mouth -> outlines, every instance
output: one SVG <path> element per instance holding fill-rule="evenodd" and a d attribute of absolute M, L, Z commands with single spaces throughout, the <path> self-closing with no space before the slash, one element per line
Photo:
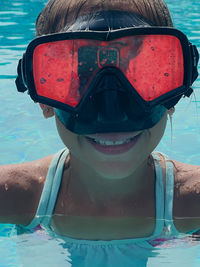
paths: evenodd
<path fill-rule="evenodd" d="M 121 133 L 123 134 L 98 134 L 90 136 L 85 136 L 86 140 L 97 150 L 102 153 L 111 155 L 124 153 L 130 150 L 137 142 L 143 133 L 141 132 L 137 134 L 130 134 L 132 133 L 127 134 Z"/>

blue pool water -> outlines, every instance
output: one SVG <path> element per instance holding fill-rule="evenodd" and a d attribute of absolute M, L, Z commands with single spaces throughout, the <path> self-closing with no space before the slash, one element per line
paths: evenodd
<path fill-rule="evenodd" d="M 43 7 L 46 1 L 42 0 L 1 0 L 0 7 L 0 139 L 0 147 L 1 151 L 0 164 L 5 164 L 16 163 L 33 160 L 54 153 L 63 147 L 55 128 L 54 119 L 44 120 L 38 105 L 33 103 L 26 94 L 21 94 L 17 93 L 14 82 L 16 75 L 16 70 L 17 62 L 20 58 L 28 43 L 34 36 L 34 23 L 37 15 Z M 173 117 L 173 127 L 171 128 L 169 123 L 164 137 L 157 149 L 167 154 L 177 160 L 193 164 L 200 165 L 200 78 L 193 87 L 195 92 L 191 99 L 183 99 L 176 107 L 176 112 Z M 10 266 L 62 266 L 63 256 L 69 263 L 67 252 L 62 250 L 59 241 L 50 239 L 45 235 L 36 236 L 35 234 L 23 235 L 19 238 L 13 233 L 11 234 L 12 238 L 8 238 L 13 230 L 12 225 L 2 225 L 0 235 L 0 267 Z M 188 35 L 190 40 L 200 49 L 200 4 L 199 0 L 167 0 L 176 27 Z M 195 247 L 189 250 L 185 249 L 183 244 L 180 250 L 175 248 L 172 250 L 166 249 L 160 251 L 160 256 L 149 260 L 149 266 L 172 266 L 176 267 L 181 266 L 200 266 L 200 246 L 197 241 Z M 56 256 L 45 260 L 43 265 L 38 265 L 38 260 L 46 255 L 46 253 Z M 23 265 L 20 256 L 23 252 L 26 264 Z M 58 257 L 55 265 L 52 259 Z M 37 258 L 37 264 L 34 262 Z"/>

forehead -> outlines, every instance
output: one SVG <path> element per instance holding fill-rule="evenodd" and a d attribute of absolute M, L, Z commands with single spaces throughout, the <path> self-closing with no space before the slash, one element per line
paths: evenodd
<path fill-rule="evenodd" d="M 111 11 L 100 11 L 93 14 L 84 15 L 77 18 L 75 22 L 70 25 L 70 27 L 68 27 L 68 31 L 86 30 L 101 31 L 107 31 L 116 29 L 133 27 L 140 26 L 151 26 L 152 24 L 147 19 L 136 13 L 124 11 L 109 10 Z"/>

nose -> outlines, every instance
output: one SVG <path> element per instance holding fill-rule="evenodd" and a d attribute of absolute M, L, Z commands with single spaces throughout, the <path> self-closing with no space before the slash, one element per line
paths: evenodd
<path fill-rule="evenodd" d="M 113 90 L 107 90 L 103 92 L 98 94 L 96 97 L 96 101 L 98 113 L 98 121 L 107 121 L 118 122 L 126 119 L 125 109 L 123 103 L 123 93 Z"/>
<path fill-rule="evenodd" d="M 94 96 L 95 100 L 95 104 L 98 112 L 98 121 L 118 122 L 121 121 L 126 120 L 127 117 L 125 111 L 126 109 L 124 101 L 125 95 L 122 84 L 120 82 L 114 75 L 105 75 L 100 81 L 95 91 L 96 91 L 95 95 Z"/>

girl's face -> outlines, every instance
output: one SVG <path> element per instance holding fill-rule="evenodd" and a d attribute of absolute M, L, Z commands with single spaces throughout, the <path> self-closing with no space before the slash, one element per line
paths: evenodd
<path fill-rule="evenodd" d="M 129 176 L 145 163 L 151 153 L 157 145 L 162 137 L 165 129 L 167 116 L 166 112 L 155 126 L 150 129 L 132 132 L 102 133 L 83 135 L 76 134 L 68 130 L 57 116 L 56 117 L 57 128 L 60 136 L 64 144 L 69 148 L 71 155 L 71 160 L 77 163 L 84 164 L 88 170 L 92 170 L 97 174 L 108 179 L 121 179 Z M 112 19 L 110 19 L 110 13 L 106 15 L 112 24 L 108 27 L 107 20 L 93 19 L 88 21 L 88 18 L 80 17 L 70 28 L 71 31 L 78 30 L 83 30 L 89 27 L 93 30 L 103 29 L 113 27 L 113 29 L 135 25 L 142 26 L 150 25 L 148 23 L 140 18 L 136 17 L 136 15 L 131 13 L 121 14 L 120 25 L 119 24 L 118 13 L 112 11 Z"/>
<path fill-rule="evenodd" d="M 152 128 L 136 132 L 114 133 L 103 134 L 79 135 L 73 133 L 66 129 L 57 116 L 56 117 L 56 121 L 58 132 L 63 142 L 69 149 L 73 161 L 73 157 L 78 162 L 84 163 L 89 169 L 93 169 L 98 174 L 109 179 L 121 179 L 130 175 L 147 160 L 150 154 L 158 144 L 163 136 L 166 125 L 167 117 L 167 111 L 158 123 Z"/>

